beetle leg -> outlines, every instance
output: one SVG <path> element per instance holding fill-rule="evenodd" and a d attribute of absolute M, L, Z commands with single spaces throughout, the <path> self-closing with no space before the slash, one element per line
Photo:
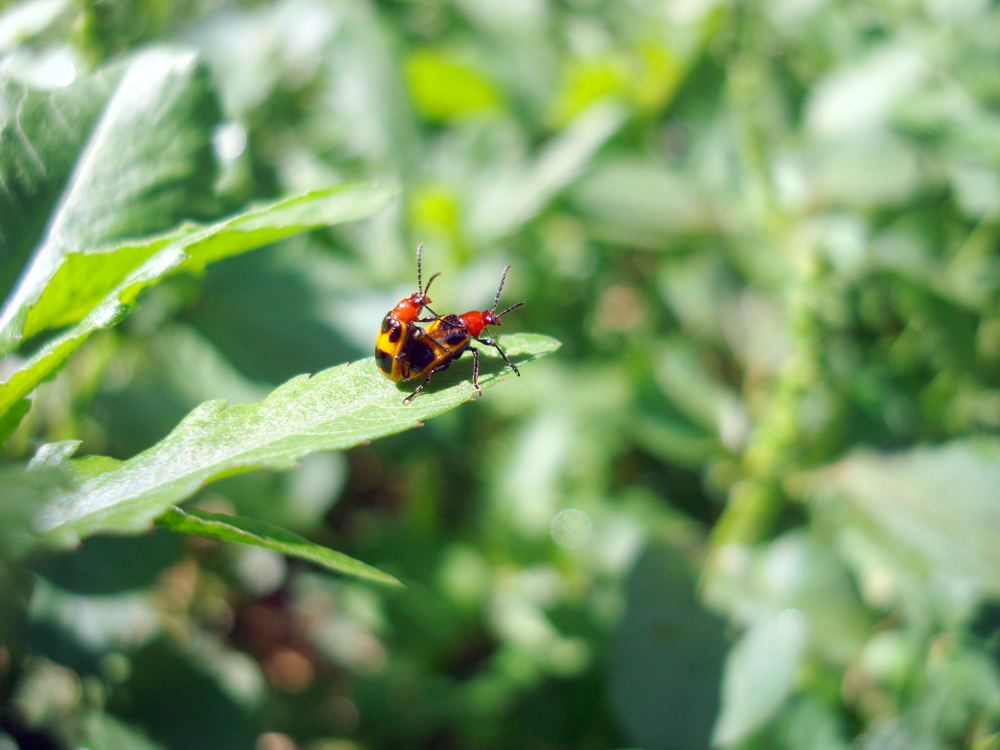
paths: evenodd
<path fill-rule="evenodd" d="M 474 348 L 469 347 L 473 353 L 474 362 L 473 363 L 473 375 L 472 379 L 473 385 L 478 395 L 482 396 L 482 390 L 478 382 L 479 361 L 478 356 L 478 350 Z"/>
<path fill-rule="evenodd" d="M 403 404 L 409 403 L 428 383 L 435 374 L 446 369 L 451 364 L 449 360 L 431 370 L 426 379 L 408 396 L 403 400 Z"/>
<path fill-rule="evenodd" d="M 496 348 L 508 366 L 510 366 L 517 376 L 520 376 L 519 370 L 509 359 L 505 353 L 496 342 L 490 339 L 482 338 L 475 339 L 481 343 L 482 343 Z"/>

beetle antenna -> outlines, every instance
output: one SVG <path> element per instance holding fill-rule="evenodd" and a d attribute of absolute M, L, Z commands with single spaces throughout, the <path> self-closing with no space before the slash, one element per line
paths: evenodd
<path fill-rule="evenodd" d="M 523 305 L 524 301 L 517 303 L 506 309 L 502 312 L 495 315 L 499 318 L 502 316 Z"/>
<path fill-rule="evenodd" d="M 433 280 L 439 276 L 441 272 L 437 272 L 429 280 L 427 286 L 422 291 L 422 293 L 425 297 Z"/>
<path fill-rule="evenodd" d="M 503 270 L 499 286 L 496 294 L 492 312 L 495 313 L 496 309 L 501 293 L 504 283 L 506 275 L 511 265 L 507 264 Z"/>
<path fill-rule="evenodd" d="M 422 243 L 418 245 L 416 256 L 417 263 L 418 283 L 418 291 L 421 291 L 422 287 L 421 272 L 421 261 Z M 431 285 L 429 281 L 428 286 Z"/>

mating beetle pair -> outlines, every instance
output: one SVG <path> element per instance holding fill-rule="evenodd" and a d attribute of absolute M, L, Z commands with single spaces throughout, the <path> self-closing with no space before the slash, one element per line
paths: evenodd
<path fill-rule="evenodd" d="M 500 326 L 500 317 L 524 304 L 520 302 L 499 313 L 496 309 L 509 265 L 504 268 L 492 310 L 469 311 L 462 315 L 438 315 L 428 306 L 432 301 L 427 295 L 430 285 L 439 274 L 433 274 L 426 287 L 421 286 L 421 244 L 417 250 L 418 291 L 400 302 L 384 318 L 376 341 L 375 362 L 381 373 L 394 382 L 426 378 L 402 403 L 407 404 L 423 389 L 435 374 L 444 370 L 467 350 L 473 351 L 473 386 L 478 394 L 483 393 L 478 381 L 479 362 L 477 349 L 470 345 L 473 340 L 496 349 L 518 377 L 519 371 L 496 342 L 488 338 L 480 338 L 486 326 Z M 420 319 L 420 314 L 426 307 L 435 317 Z M 429 323 L 422 330 L 416 323 Z"/>

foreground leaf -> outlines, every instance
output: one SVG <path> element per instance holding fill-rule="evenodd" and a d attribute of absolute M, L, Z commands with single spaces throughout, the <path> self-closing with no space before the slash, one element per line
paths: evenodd
<path fill-rule="evenodd" d="M 54 466 L 43 464 L 27 471 L 11 465 L 0 470 L 0 540 L 0 581 L 3 580 L 3 563 L 10 558 L 16 558 L 38 543 L 38 534 L 34 524 L 36 516 L 46 499 L 72 492 L 74 485 L 72 474 L 63 466 Z M 0 604 L 4 598 L 0 591 Z"/>
<path fill-rule="evenodd" d="M 49 91 L 32 90 L 20 82 L 0 77 L 0 170 L 0 183 L 5 187 L 0 192 L 0 297 L 5 297 L 30 254 L 42 237 L 47 219 L 52 211 L 86 139 L 99 115 L 104 104 L 123 72 L 122 66 L 114 66 L 94 75 L 78 77 L 72 84 Z"/>
<path fill-rule="evenodd" d="M 416 386 L 412 383 L 404 390 L 384 378 L 377 370 L 372 358 L 289 380 L 259 403 L 231 406 L 221 401 L 205 402 L 184 418 L 171 434 L 150 449 L 123 463 L 103 456 L 62 462 L 75 479 L 72 491 L 53 491 L 40 498 L 32 526 L 37 542 L 72 544 L 82 537 L 97 533 L 143 533 L 156 517 L 209 482 L 228 475 L 259 468 L 290 469 L 300 457 L 316 451 L 346 449 L 374 439 L 407 430 L 466 401 L 473 395 L 470 358 L 461 359 L 439 377 L 410 404 L 402 405 L 403 397 Z M 538 334 L 515 334 L 502 337 L 509 358 L 519 366 L 558 349 L 559 342 Z M 482 348 L 480 383 L 485 390 L 511 374 L 493 348 Z"/>
<path fill-rule="evenodd" d="M 310 561 L 332 570 L 388 585 L 402 586 L 398 579 L 362 562 L 329 548 L 315 544 L 300 535 L 260 521 L 247 518 L 205 512 L 195 509 L 186 510 L 173 506 L 155 520 L 157 526 L 184 533 L 196 534 L 228 542 L 239 542 L 270 549 L 282 554 Z"/>
<path fill-rule="evenodd" d="M 44 346 L 0 385 L 0 417 L 44 379 L 54 373 L 94 330 L 114 325 L 123 318 L 141 290 L 169 274 L 184 270 L 198 271 L 209 263 L 312 229 L 367 217 L 387 207 L 397 192 L 389 187 L 347 185 L 280 200 L 203 227 L 187 227 L 167 237 L 159 237 L 125 245 L 99 256 L 83 255 L 67 256 L 65 267 L 73 269 L 73 273 L 57 275 L 42 299 L 54 301 L 40 319 L 50 321 L 93 305 L 79 323 Z M 85 265 L 97 259 L 106 266 L 127 270 L 135 257 L 148 257 L 139 267 L 126 274 L 120 283 L 100 299 L 90 299 L 99 290 L 87 285 Z M 34 309 L 24 329 L 32 334 L 44 322 L 33 322 Z M 100 278 L 112 278 L 108 272 Z"/>
<path fill-rule="evenodd" d="M 98 300 L 148 257 L 133 251 L 130 266 L 105 265 L 104 252 L 98 251 L 84 273 L 79 267 L 69 274 L 61 268 L 66 254 L 90 251 L 128 237 L 136 237 L 166 230 L 186 216 L 197 215 L 211 195 L 214 172 L 211 151 L 211 131 L 219 119 L 217 103 L 208 84 L 207 73 L 192 51 L 153 49 L 132 57 L 111 86 L 99 91 L 87 80 L 58 95 L 16 90 L 11 86 L 0 90 L 5 102 L 0 109 L 14 112 L 2 119 L 25 154 L 16 162 L 18 149 L 0 162 L 3 173 L 15 172 L 29 160 L 33 168 L 29 174 L 44 173 L 47 162 L 58 166 L 60 178 L 69 164 L 74 166 L 61 184 L 52 184 L 43 177 L 15 181 L 25 195 L 41 187 L 59 192 L 57 207 L 49 216 L 45 202 L 8 201 L 10 240 L 15 246 L 39 242 L 29 266 L 0 314 L 0 352 L 10 352 L 22 338 L 49 327 L 74 322 L 59 313 L 75 297 L 62 287 L 85 285 Z M 62 280 L 54 288 L 62 304 L 44 303 L 35 313 L 32 327 L 26 328 L 27 317 L 44 295 L 53 293 L 50 283 L 61 271 Z M 21 93 L 32 106 L 23 113 L 10 98 Z M 44 236 L 36 238 L 31 230 L 45 226 Z M 98 118 L 89 117 L 96 104 L 102 104 Z M 37 144 L 44 154 L 34 157 L 33 148 Z M 95 288 L 94 277 L 100 278 L 102 286 Z M 90 307 L 83 307 L 78 320 Z"/>

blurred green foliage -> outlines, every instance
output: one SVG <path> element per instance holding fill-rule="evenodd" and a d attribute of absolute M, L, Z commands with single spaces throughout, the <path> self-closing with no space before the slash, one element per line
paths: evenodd
<path fill-rule="evenodd" d="M 96 217 L 84 191 L 57 205 L 74 161 L 37 164 L 15 126 L 0 129 L 0 163 L 24 180 L 0 186 L 0 296 L 9 297 L 35 245 L 5 238 L 42 235 L 53 210 L 71 216 L 65 226 L 92 242 L 171 229 L 180 218 L 211 224 L 253 202 L 359 180 L 402 185 L 401 199 L 373 219 L 314 231 L 152 286 L 117 328 L 95 325 L 62 370 L 4 416 L 0 499 L 15 509 L 29 482 L 59 481 L 58 470 L 19 472 L 41 444 L 80 439 L 78 453 L 127 460 L 163 439 L 194 406 L 213 397 L 254 403 L 291 377 L 370 355 L 379 319 L 413 286 L 413 248 L 421 241 L 439 312 L 486 307 L 503 264 L 513 263 L 503 298 L 526 301 L 501 329 L 544 333 L 564 342 L 558 354 L 419 428 L 340 453 L 312 453 L 294 471 L 238 474 L 204 488 L 195 505 L 277 524 L 375 565 L 404 581 L 403 592 L 332 576 L 262 548 L 218 545 L 157 531 L 138 538 L 90 537 L 76 551 L 0 565 L 0 747 L 199 748 L 779 748 L 784 750 L 1000 748 L 1000 83 L 1000 9 L 991 2 L 694 2 L 273 0 L 268 2 L 23 0 L 0 10 L 0 122 L 36 122 L 52 144 L 67 144 L 98 112 L 60 106 L 72 84 L 93 86 L 95 107 L 130 55 L 148 48 L 197 51 L 195 98 L 179 97 L 166 120 L 181 169 L 142 183 L 128 178 L 129 154 L 113 148 L 90 171 L 121 180 L 120 200 L 141 212 Z M 31 338 L 0 363 L 3 383 L 41 346 Z M 151 141 L 152 119 L 132 124 L 137 151 Z M 571 508 L 592 521 L 569 529 L 552 521 Z M 119 271 L 95 262 L 76 278 Z"/>

